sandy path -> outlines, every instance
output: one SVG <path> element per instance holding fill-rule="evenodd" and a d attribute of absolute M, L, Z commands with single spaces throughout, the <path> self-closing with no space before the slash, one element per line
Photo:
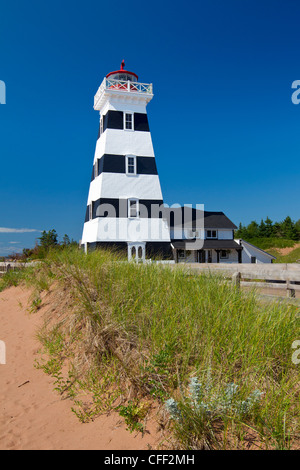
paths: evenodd
<path fill-rule="evenodd" d="M 97 418 L 93 423 L 81 424 L 71 410 L 71 403 L 68 399 L 63 401 L 53 389 L 53 379 L 34 367 L 34 360 L 37 356 L 39 344 L 35 337 L 35 333 L 41 319 L 37 313 L 29 315 L 25 310 L 30 293 L 19 287 L 14 287 L 0 293 L 0 340 L 4 341 L 6 346 L 6 364 L 0 364 L 0 450 L 44 450 L 99 449 L 116 450 L 147 449 L 149 444 L 154 448 L 158 438 L 155 434 L 155 424 L 150 427 L 150 433 L 143 436 L 129 433 L 123 421 L 117 413 Z"/>
<path fill-rule="evenodd" d="M 298 248 L 300 248 L 300 243 L 297 243 L 292 247 L 283 248 L 279 249 L 281 248 L 276 248 L 276 249 L 280 254 L 284 256 L 289 254 L 290 253 L 294 250 Z"/>

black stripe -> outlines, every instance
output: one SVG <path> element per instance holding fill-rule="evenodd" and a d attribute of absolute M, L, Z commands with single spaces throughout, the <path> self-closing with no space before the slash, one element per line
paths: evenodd
<path fill-rule="evenodd" d="M 99 175 L 104 172 L 117 173 L 126 173 L 126 159 L 125 155 L 104 154 L 98 161 L 98 172 L 96 176 L 95 172 L 95 168 L 93 166 L 92 180 Z M 155 159 L 155 157 L 147 157 L 137 156 L 137 174 L 158 175 Z"/>
<path fill-rule="evenodd" d="M 125 165 L 125 156 L 121 155 L 104 154 L 98 161 L 98 174 L 99 176 L 102 172 L 121 173 L 125 173 L 126 170 Z"/>
<path fill-rule="evenodd" d="M 127 257 L 127 246 L 128 248 L 127 242 L 122 242 L 112 241 L 110 242 L 96 242 L 88 243 L 88 250 L 89 252 L 93 251 L 97 249 L 108 249 L 113 250 L 124 251 Z"/>
<path fill-rule="evenodd" d="M 137 156 L 137 174 L 141 174 L 156 175 L 158 174 L 156 164 L 155 158 L 153 157 L 141 157 Z"/>
<path fill-rule="evenodd" d="M 173 259 L 173 256 L 171 246 L 169 242 L 146 242 L 146 258 L 155 258 L 169 260 Z M 106 249 L 119 251 L 124 252 L 124 254 L 127 258 L 128 242 L 120 242 L 114 241 L 106 242 L 108 241 L 102 242 L 101 241 L 97 242 L 87 243 L 89 252 L 93 251 L 97 249 Z"/>
<path fill-rule="evenodd" d="M 173 255 L 171 245 L 169 242 L 146 242 L 146 258 L 151 258 L 151 259 L 155 258 L 167 260 L 171 260 L 173 259 Z"/>
<path fill-rule="evenodd" d="M 124 125 L 123 124 L 123 113 L 124 112 L 120 111 L 109 110 L 103 117 L 103 130 L 104 132 L 107 128 L 116 129 L 123 129 Z"/>
<path fill-rule="evenodd" d="M 149 126 L 147 114 L 143 113 L 134 113 L 134 130 L 137 131 L 150 131 Z"/>
<path fill-rule="evenodd" d="M 85 218 L 85 222 L 88 222 L 89 220 L 89 206 L 87 206 Z"/>
<path fill-rule="evenodd" d="M 92 202 L 92 218 L 102 217 L 121 218 L 128 218 L 128 199 L 105 198 L 101 198 L 97 200 Z M 162 218 L 164 209 L 163 204 L 163 200 L 149 200 L 139 199 L 139 206 L 140 218 Z"/>
<path fill-rule="evenodd" d="M 124 113 L 121 111 L 109 110 L 103 117 L 103 133 L 107 129 L 113 129 L 124 130 Z M 134 131 L 145 131 L 149 132 L 150 131 L 149 127 L 148 118 L 146 113 L 134 113 Z M 99 124 L 98 140 L 100 136 L 100 126 Z"/>

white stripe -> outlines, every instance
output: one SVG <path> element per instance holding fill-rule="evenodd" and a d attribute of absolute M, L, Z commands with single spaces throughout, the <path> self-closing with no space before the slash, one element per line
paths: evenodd
<path fill-rule="evenodd" d="M 98 241 L 153 241 L 170 242 L 170 238 L 168 226 L 165 220 L 161 219 L 139 219 L 117 218 L 96 218 L 84 224 L 84 228 L 82 238 L 82 243 L 90 243 Z"/>
<path fill-rule="evenodd" d="M 97 141 L 94 163 L 97 158 L 101 158 L 105 154 L 109 154 L 122 155 L 131 154 L 139 156 L 143 156 L 154 157 L 154 151 L 150 132 L 138 131 L 128 131 L 113 129 L 106 129 L 106 130 Z"/>
<path fill-rule="evenodd" d="M 145 175 L 127 176 L 126 174 L 118 173 L 106 173 L 102 173 L 91 182 L 88 200 L 89 205 L 91 201 L 95 201 L 101 198 L 107 198 L 126 199 L 131 198 L 161 200 L 163 199 L 158 175 Z"/>

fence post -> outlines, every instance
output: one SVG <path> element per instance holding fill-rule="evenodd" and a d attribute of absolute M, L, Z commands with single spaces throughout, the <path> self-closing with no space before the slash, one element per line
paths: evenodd
<path fill-rule="evenodd" d="M 287 281 L 287 292 L 286 296 L 289 298 L 295 298 L 296 296 L 295 291 L 296 290 L 292 288 L 290 283 L 291 282 Z"/>
<path fill-rule="evenodd" d="M 235 287 L 239 289 L 240 287 L 241 273 L 239 272 L 237 272 L 232 275 L 232 283 Z"/>

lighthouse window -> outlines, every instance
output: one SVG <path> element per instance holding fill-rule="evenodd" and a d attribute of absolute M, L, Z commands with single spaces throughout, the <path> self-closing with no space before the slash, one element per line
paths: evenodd
<path fill-rule="evenodd" d="M 128 202 L 128 214 L 129 218 L 135 218 L 139 216 L 139 203 L 138 199 L 129 199 Z"/>
<path fill-rule="evenodd" d="M 136 156 L 126 156 L 126 171 L 127 175 L 136 175 Z"/>
<path fill-rule="evenodd" d="M 133 130 L 133 114 L 131 113 L 125 113 L 124 120 L 124 126 L 125 130 Z"/>

